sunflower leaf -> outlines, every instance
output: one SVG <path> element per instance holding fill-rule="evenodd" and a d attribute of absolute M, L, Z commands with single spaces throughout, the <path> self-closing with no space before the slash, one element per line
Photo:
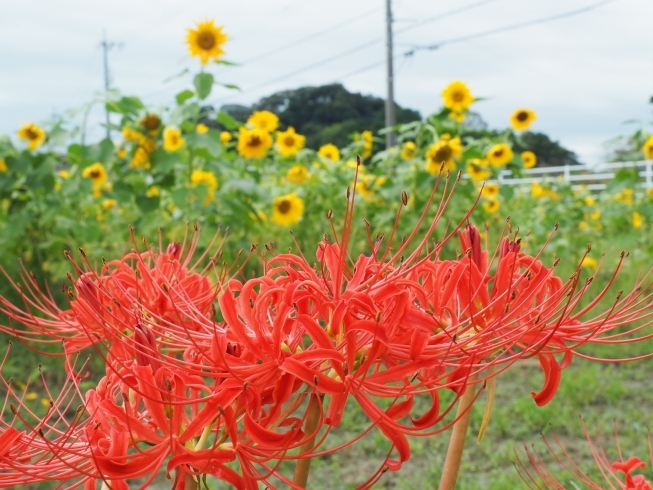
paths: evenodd
<path fill-rule="evenodd" d="M 205 99 L 211 92 L 212 87 L 214 82 L 214 76 L 208 73 L 200 73 L 195 76 L 194 81 L 194 85 L 196 89 L 198 97 L 201 99 Z"/>
<path fill-rule="evenodd" d="M 192 91 L 187 89 L 183 91 L 176 94 L 175 98 L 178 104 L 182 104 L 187 100 L 195 96 L 195 93 Z"/>

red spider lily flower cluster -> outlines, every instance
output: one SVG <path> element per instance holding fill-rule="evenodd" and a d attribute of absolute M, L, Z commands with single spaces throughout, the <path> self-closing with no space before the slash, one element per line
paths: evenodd
<path fill-rule="evenodd" d="M 600 481 L 588 475 L 574 461 L 557 436 L 554 434 L 555 445 L 543 436 L 544 442 L 556 461 L 564 470 L 567 474 L 586 487 L 591 489 L 598 490 L 605 488 L 628 490 L 653 490 L 653 484 L 641 474 L 635 474 L 636 471 L 646 468 L 647 464 L 636 456 L 625 458 L 620 446 L 615 427 L 615 435 L 618 457 L 616 461 L 608 457 L 598 437 L 593 441 L 586 426 L 583 421 L 583 428 L 590 449 L 601 477 Z M 530 489 L 541 489 L 564 490 L 565 488 L 547 466 L 542 457 L 533 451 L 526 448 L 527 464 L 518 457 L 519 463 L 516 467 L 520 475 Z M 653 448 L 651 444 L 651 438 L 649 433 L 648 437 L 649 461 L 653 467 Z"/>
<path fill-rule="evenodd" d="M 356 441 L 376 427 L 393 446 L 383 463 L 359 488 L 370 488 L 386 470 L 397 471 L 410 456 L 409 436 L 434 436 L 454 424 L 448 415 L 466 389 L 475 389 L 520 359 L 537 356 L 546 377 L 544 387 L 532 397 L 541 406 L 555 396 L 563 370 L 583 344 L 632 342 L 653 336 L 642 332 L 651 322 L 652 294 L 642 278 L 628 294 L 618 294 L 609 310 L 588 319 L 589 314 L 608 293 L 608 286 L 594 295 L 588 305 L 579 307 L 593 281 L 581 281 L 580 269 L 565 283 L 538 258 L 523 251 L 517 234 L 502 237 L 496 250 L 490 254 L 468 217 L 432 242 L 454 187 L 447 178 L 434 218 L 427 221 L 428 205 L 411 234 L 398 240 L 394 232 L 386 239 L 368 235 L 371 253 L 353 258 L 347 253 L 354 213 L 354 196 L 348 194 L 343 230 L 318 243 L 315 265 L 301 253 L 278 254 L 267 245 L 262 275 L 249 279 L 219 263 L 219 251 L 191 262 L 198 238 L 195 232 L 186 244 L 138 248 L 94 270 L 84 252 L 66 291 L 70 306 L 62 311 L 28 273 L 23 279 L 21 307 L 0 299 L 0 310 L 11 319 L 2 330 L 29 344 L 63 341 L 69 382 L 56 393 L 48 391 L 52 403 L 45 416 L 38 417 L 8 379 L 1 378 L 7 390 L 0 428 L 0 487 L 58 479 L 91 490 L 99 480 L 112 489 L 126 489 L 129 479 L 146 478 L 145 488 L 162 467 L 177 489 L 197 488 L 202 477 L 209 474 L 240 489 L 256 489 L 259 483 L 303 488 L 285 475 L 286 463 L 326 455 Z M 348 404 L 356 404 L 369 419 L 369 429 L 336 448 L 326 444 L 330 431 L 340 423 Z M 92 389 L 81 389 L 86 363 L 79 364 L 84 349 L 104 358 L 106 374 Z M 463 249 L 455 258 L 443 259 L 448 243 L 457 236 Z M 445 407 L 439 402 L 441 389 L 451 389 L 457 396 Z M 415 414 L 415 398 L 429 399 L 429 409 Z M 440 178 L 428 202 L 434 202 Z"/>

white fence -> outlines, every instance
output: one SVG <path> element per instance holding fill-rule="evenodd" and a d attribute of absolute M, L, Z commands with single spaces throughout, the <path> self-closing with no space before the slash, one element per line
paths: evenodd
<path fill-rule="evenodd" d="M 560 179 L 576 188 L 582 185 L 591 190 L 602 190 L 606 188 L 607 183 L 614 178 L 618 170 L 623 169 L 636 168 L 642 181 L 640 185 L 648 189 L 653 188 L 653 160 L 641 160 L 643 161 L 629 162 L 605 163 L 593 166 L 577 165 L 570 165 L 527 169 L 523 170 L 521 177 L 516 176 L 509 170 L 501 170 L 496 181 L 501 184 L 514 186 L 529 185 L 535 182 L 540 183 Z M 464 174 L 463 178 L 469 178 L 468 174 Z"/>

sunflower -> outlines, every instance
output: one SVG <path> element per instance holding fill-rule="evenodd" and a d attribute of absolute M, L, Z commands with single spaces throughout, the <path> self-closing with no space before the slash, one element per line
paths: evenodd
<path fill-rule="evenodd" d="M 164 142 L 163 147 L 166 151 L 170 151 L 170 152 L 179 150 L 184 144 L 184 140 L 181 134 L 181 130 L 170 127 L 166 127 L 164 131 Z"/>
<path fill-rule="evenodd" d="M 582 259 L 580 266 L 583 267 L 588 268 L 593 270 L 597 268 L 598 264 L 596 260 L 594 258 L 588 257 L 587 256 Z"/>
<path fill-rule="evenodd" d="M 228 36 L 222 31 L 222 27 L 216 27 L 213 20 L 198 23 L 195 29 L 188 29 L 187 40 L 188 47 L 191 56 L 195 56 L 199 57 L 202 64 L 207 64 L 211 58 L 217 61 L 224 52 L 221 46 L 228 40 Z"/>
<path fill-rule="evenodd" d="M 480 166 L 470 163 L 469 163 L 466 169 L 466 171 L 470 178 L 474 182 L 480 182 L 486 180 L 491 176 L 491 171 L 487 170 Z"/>
<path fill-rule="evenodd" d="M 207 204 L 214 199 L 214 193 L 218 186 L 218 182 L 214 172 L 197 169 L 192 172 L 190 180 L 193 187 L 203 184 L 207 186 L 207 194 L 204 202 Z"/>
<path fill-rule="evenodd" d="M 413 141 L 409 141 L 404 144 L 402 148 L 401 155 L 402 159 L 407 160 L 411 160 L 415 158 L 416 149 L 416 145 Z"/>
<path fill-rule="evenodd" d="M 140 119 L 139 123 L 144 127 L 151 133 L 156 133 L 161 123 L 159 116 L 155 114 L 148 114 Z"/>
<path fill-rule="evenodd" d="M 462 145 L 459 137 L 451 138 L 447 135 L 443 135 L 441 139 L 436 143 L 432 144 L 429 148 L 426 154 L 427 163 L 426 170 L 431 174 L 435 174 L 439 172 L 444 161 L 444 170 L 454 170 L 456 167 L 455 161 L 462 155 Z"/>
<path fill-rule="evenodd" d="M 35 150 L 45 141 L 46 135 L 44 130 L 38 126 L 32 123 L 26 123 L 19 129 L 18 133 L 18 137 L 27 141 L 29 150 Z"/>
<path fill-rule="evenodd" d="M 646 159 L 653 159 L 653 135 L 651 135 L 645 143 L 642 149 L 644 153 Z"/>
<path fill-rule="evenodd" d="M 456 113 L 460 113 L 467 109 L 472 104 L 474 100 L 470 90 L 464 82 L 460 81 L 453 81 L 442 91 L 443 102 L 445 107 Z"/>
<path fill-rule="evenodd" d="M 149 139 L 145 135 L 138 131 L 132 128 L 126 126 L 122 128 L 122 134 L 125 140 L 129 142 L 136 142 L 142 144 Z"/>
<path fill-rule="evenodd" d="M 461 123 L 466 119 L 466 114 L 462 112 L 457 112 L 453 111 L 449 113 L 449 118 L 454 119 L 456 122 Z"/>
<path fill-rule="evenodd" d="M 529 109 L 522 108 L 517 110 L 511 115 L 510 119 L 512 127 L 517 131 L 522 131 L 527 130 L 532 123 L 536 118 L 535 112 Z"/>
<path fill-rule="evenodd" d="M 0 158 L 0 173 L 5 173 L 8 171 L 8 167 L 4 159 L 2 158 Z"/>
<path fill-rule="evenodd" d="M 501 167 L 512 161 L 514 155 L 512 150 L 509 145 L 504 143 L 500 143 L 493 146 L 489 151 L 487 155 L 487 158 L 492 165 L 496 167 Z"/>
<path fill-rule="evenodd" d="M 334 145 L 330 143 L 321 146 L 318 151 L 318 155 L 324 158 L 328 159 L 332 161 L 336 161 L 340 160 L 340 152 L 338 148 Z"/>
<path fill-rule="evenodd" d="M 121 147 L 116 150 L 116 156 L 121 159 L 125 159 L 127 154 L 126 149 L 123 147 Z"/>
<path fill-rule="evenodd" d="M 499 185 L 496 183 L 488 183 L 483 187 L 482 192 L 482 196 L 487 199 L 495 199 L 499 194 Z"/>
<path fill-rule="evenodd" d="M 202 123 L 198 123 L 196 127 L 196 132 L 199 134 L 204 134 L 208 132 L 209 131 L 209 127 Z"/>
<path fill-rule="evenodd" d="M 130 169 L 138 169 L 143 168 L 149 169 L 151 166 L 149 159 L 149 153 L 143 146 L 138 146 L 135 151 L 129 166 Z"/>
<path fill-rule="evenodd" d="M 90 178 L 95 188 L 99 188 L 106 182 L 108 175 L 105 168 L 100 162 L 97 162 L 85 168 L 82 173 L 82 176 L 86 178 Z"/>
<path fill-rule="evenodd" d="M 286 177 L 288 182 L 294 184 L 303 184 L 307 180 L 308 176 L 308 172 L 307 168 L 303 165 L 295 165 L 290 168 L 288 172 Z"/>
<path fill-rule="evenodd" d="M 373 134 L 370 130 L 366 130 L 361 133 L 361 138 L 363 142 L 363 149 L 362 158 L 368 158 L 372 155 L 373 145 Z"/>
<path fill-rule="evenodd" d="M 536 156 L 533 152 L 529 151 L 525 151 L 521 153 L 522 163 L 523 161 L 523 167 L 527 169 L 535 167 L 537 160 Z"/>
<path fill-rule="evenodd" d="M 272 138 L 268 131 L 261 129 L 248 129 L 242 126 L 239 131 L 239 135 L 237 147 L 237 151 L 245 158 L 261 158 L 265 156 L 266 152 L 272 145 Z"/>
<path fill-rule="evenodd" d="M 291 126 L 284 132 L 277 132 L 276 137 L 276 143 L 279 153 L 286 157 L 291 157 L 304 147 L 305 143 L 305 136 L 296 133 L 294 128 Z"/>
<path fill-rule="evenodd" d="M 273 210 L 271 218 L 271 221 L 281 226 L 289 226 L 298 222 L 301 218 L 303 214 L 304 208 L 303 200 L 294 193 L 275 198 L 273 202 Z"/>
<path fill-rule="evenodd" d="M 160 195 L 160 189 L 158 186 L 154 185 L 148 189 L 146 190 L 145 195 L 150 198 L 152 198 Z"/>
<path fill-rule="evenodd" d="M 227 144 L 229 142 L 233 139 L 233 137 L 231 133 L 227 131 L 222 131 L 220 134 L 220 140 L 223 145 Z"/>
<path fill-rule="evenodd" d="M 113 199 L 107 199 L 103 201 L 102 206 L 105 208 L 103 209 L 109 210 L 116 206 L 117 204 L 117 200 Z"/>
<path fill-rule="evenodd" d="M 639 228 L 642 226 L 643 222 L 642 216 L 637 212 L 633 212 L 632 217 L 633 223 L 633 227 L 635 228 Z"/>
<path fill-rule="evenodd" d="M 356 190 L 364 199 L 369 197 L 373 195 L 376 187 L 382 186 L 387 180 L 386 176 L 376 177 L 369 175 L 361 175 L 359 179 L 356 184 Z"/>
<path fill-rule="evenodd" d="M 492 214 L 499 210 L 500 205 L 499 201 L 495 199 L 491 199 L 486 201 L 482 203 L 482 205 L 486 212 Z"/>
<path fill-rule="evenodd" d="M 269 132 L 273 132 L 277 129 L 279 121 L 278 116 L 271 112 L 266 110 L 261 111 L 256 111 L 251 115 L 247 121 L 247 123 L 256 129 L 260 129 Z"/>

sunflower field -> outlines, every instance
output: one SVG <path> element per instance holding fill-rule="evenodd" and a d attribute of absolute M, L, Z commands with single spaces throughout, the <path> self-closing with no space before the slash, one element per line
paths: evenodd
<path fill-rule="evenodd" d="M 502 132 L 473 130 L 466 123 L 476 98 L 465 82 L 453 81 L 441 90 L 442 108 L 424 119 L 386 129 L 396 131 L 397 146 L 384 149 L 384 136 L 362 127 L 344 148 L 328 144 L 312 150 L 293 126 L 283 127 L 277 114 L 255 110 L 246 121 L 208 105 L 214 85 L 219 83 L 211 68 L 228 66 L 223 46 L 229 38 L 222 28 L 206 20 L 187 31 L 189 54 L 200 60 L 191 84 L 164 107 L 149 107 L 138 96 L 107 92 L 101 102 L 111 116 L 106 138 L 89 142 L 85 120 L 59 120 L 49 126 L 28 122 L 15 135 L 0 136 L 0 264 L 7 279 L 0 286 L 3 336 L 19 338 L 2 365 L 5 401 L 0 435 L 0 486 L 82 484 L 84 488 L 128 488 L 126 481 L 153 488 L 435 488 L 449 477 L 449 433 L 436 433 L 463 425 L 480 445 L 468 443 L 452 483 L 459 488 L 581 488 L 608 473 L 616 488 L 652 488 L 627 482 L 644 482 L 635 463 L 620 455 L 607 458 L 599 444 L 614 445 L 611 438 L 594 438 L 592 426 L 609 433 L 615 419 L 624 444 L 645 459 L 650 354 L 647 270 L 653 265 L 653 188 L 644 188 L 637 173 L 620 170 L 603 192 L 572 186 L 556 178 L 526 186 L 499 185 L 497 178 L 502 169 L 517 175 L 538 165 L 538 155 L 528 148 L 521 135 L 537 123 L 536 111 L 518 105 Z M 190 334 L 194 347 L 180 340 L 179 331 L 162 333 L 154 326 L 161 318 L 142 297 L 150 293 L 114 285 L 112 317 L 130 297 L 137 328 L 126 321 L 97 343 L 91 335 L 72 336 L 69 329 L 52 332 L 57 321 L 83 324 L 84 308 L 95 308 L 105 291 L 88 293 L 101 277 L 117 284 L 128 259 L 150 253 L 153 270 L 135 266 L 134 284 L 177 261 L 186 267 L 193 252 L 211 259 L 201 273 L 219 286 L 192 283 L 193 293 L 215 291 L 209 302 L 196 303 L 178 324 L 213 309 L 213 327 L 238 317 L 228 315 L 228 285 L 238 284 L 233 307 L 245 308 L 246 280 L 269 274 L 267 263 L 289 251 L 306 263 L 305 277 L 321 272 L 332 281 L 338 267 L 351 283 L 365 266 L 368 281 L 392 276 L 389 266 L 373 267 L 360 257 L 393 258 L 393 272 L 409 268 L 420 254 L 458 264 L 435 278 L 455 275 L 466 259 L 474 260 L 483 276 L 477 288 L 485 288 L 503 258 L 521 253 L 543 268 L 527 265 L 523 276 L 550 289 L 559 276 L 574 283 L 537 314 L 530 311 L 534 330 L 510 345 L 494 340 L 493 348 L 481 349 L 483 329 L 450 331 L 468 313 L 461 293 L 454 313 L 447 307 L 431 337 L 404 334 L 407 344 L 378 356 L 383 369 L 365 363 L 377 348 L 373 342 L 354 351 L 325 354 L 332 339 L 349 342 L 331 321 L 335 312 L 278 346 L 284 358 L 270 369 L 285 370 L 282 378 L 255 378 L 261 385 L 288 386 L 283 403 L 277 403 L 278 391 L 241 399 L 222 394 L 214 414 L 201 418 L 212 402 L 199 394 L 212 392 L 223 378 L 211 378 L 215 385 L 199 381 L 189 353 L 200 344 L 207 350 L 223 348 Z M 129 379 L 152 377 L 152 385 L 202 384 L 188 401 L 190 419 L 180 424 L 175 437 L 195 427 L 193 420 L 205 420 L 197 432 L 169 453 L 138 459 L 166 438 L 115 421 L 138 405 L 139 392 Z M 100 380 L 117 383 L 121 355 L 134 355 L 135 371 L 121 381 L 120 401 L 102 417 L 94 418 L 107 405 L 89 395 L 77 406 L 62 399 L 84 392 Z M 603 307 L 608 312 L 590 325 L 594 330 L 561 337 L 565 294 L 575 308 Z M 423 363 L 397 377 L 389 375 L 416 361 L 419 347 L 425 352 L 444 336 L 460 365 Z M 569 447 L 580 468 L 554 467 L 555 460 L 542 443 L 534 453 L 523 444 L 536 442 L 540 430 Z M 354 388 L 344 396 L 338 391 L 351 370 L 367 366 L 361 385 L 371 394 L 363 400 Z M 90 429 L 111 424 L 104 443 L 97 444 L 104 456 L 118 457 L 123 469 L 99 463 Z M 653 159 L 653 134 L 635 134 L 635 159 Z M 116 350 L 116 342 L 168 351 L 161 359 Z M 398 315 L 418 324 L 437 307 L 408 311 L 423 300 L 420 295 Z M 155 382 L 157 362 L 172 370 L 185 366 L 193 375 Z M 435 435 L 423 437 L 406 428 L 411 444 L 406 457 L 403 438 L 392 434 L 410 423 Z M 585 294 L 592 281 L 633 293 L 609 297 L 600 288 Z M 223 349 L 230 356 L 248 349 L 247 340 L 232 341 Z M 178 402 L 167 401 L 159 416 L 172 424 Z M 471 307 L 489 325 L 496 305 Z M 636 363 L 581 364 L 595 358 L 640 361 Z M 305 375 L 311 351 L 326 355 Z M 50 473 L 39 465 L 45 454 L 57 461 Z M 424 237 L 416 252 L 403 252 L 405 243 Z M 119 426 L 138 440 L 116 442 Z M 73 439 L 85 408 L 91 421 Z M 94 457 L 72 462 L 88 443 Z M 525 354 L 523 367 L 512 368 L 514 351 Z M 311 411 L 320 405 L 320 424 L 310 427 Z M 152 427 L 150 404 L 138 423 Z M 64 385 L 67 395 L 53 395 L 47 385 Z M 586 321 L 586 312 L 570 321 L 569 331 Z M 51 304 L 70 305 L 76 320 Z M 553 322 L 536 327 L 541 315 L 553 314 Z M 347 253 L 329 259 L 330 250 L 343 246 Z M 300 318 L 301 299 L 287 308 Z M 259 403 L 258 419 L 243 406 Z M 544 340 L 535 333 L 556 324 Z M 190 243 L 192 251 L 185 255 L 176 247 Z M 64 340 L 66 357 L 44 357 L 61 351 Z M 365 310 L 370 299 L 360 299 L 356 307 Z M 113 270 L 107 264 L 119 259 L 125 262 Z M 79 354 L 95 354 L 86 364 Z M 363 332 L 373 319 L 360 320 Z M 383 303 L 390 311 L 399 299 Z M 368 373 L 377 385 L 364 385 Z M 281 295 L 270 311 L 278 313 Z M 300 470 L 304 462 L 314 460 L 309 469 Z M 377 325 L 385 312 L 375 312 Z"/>

